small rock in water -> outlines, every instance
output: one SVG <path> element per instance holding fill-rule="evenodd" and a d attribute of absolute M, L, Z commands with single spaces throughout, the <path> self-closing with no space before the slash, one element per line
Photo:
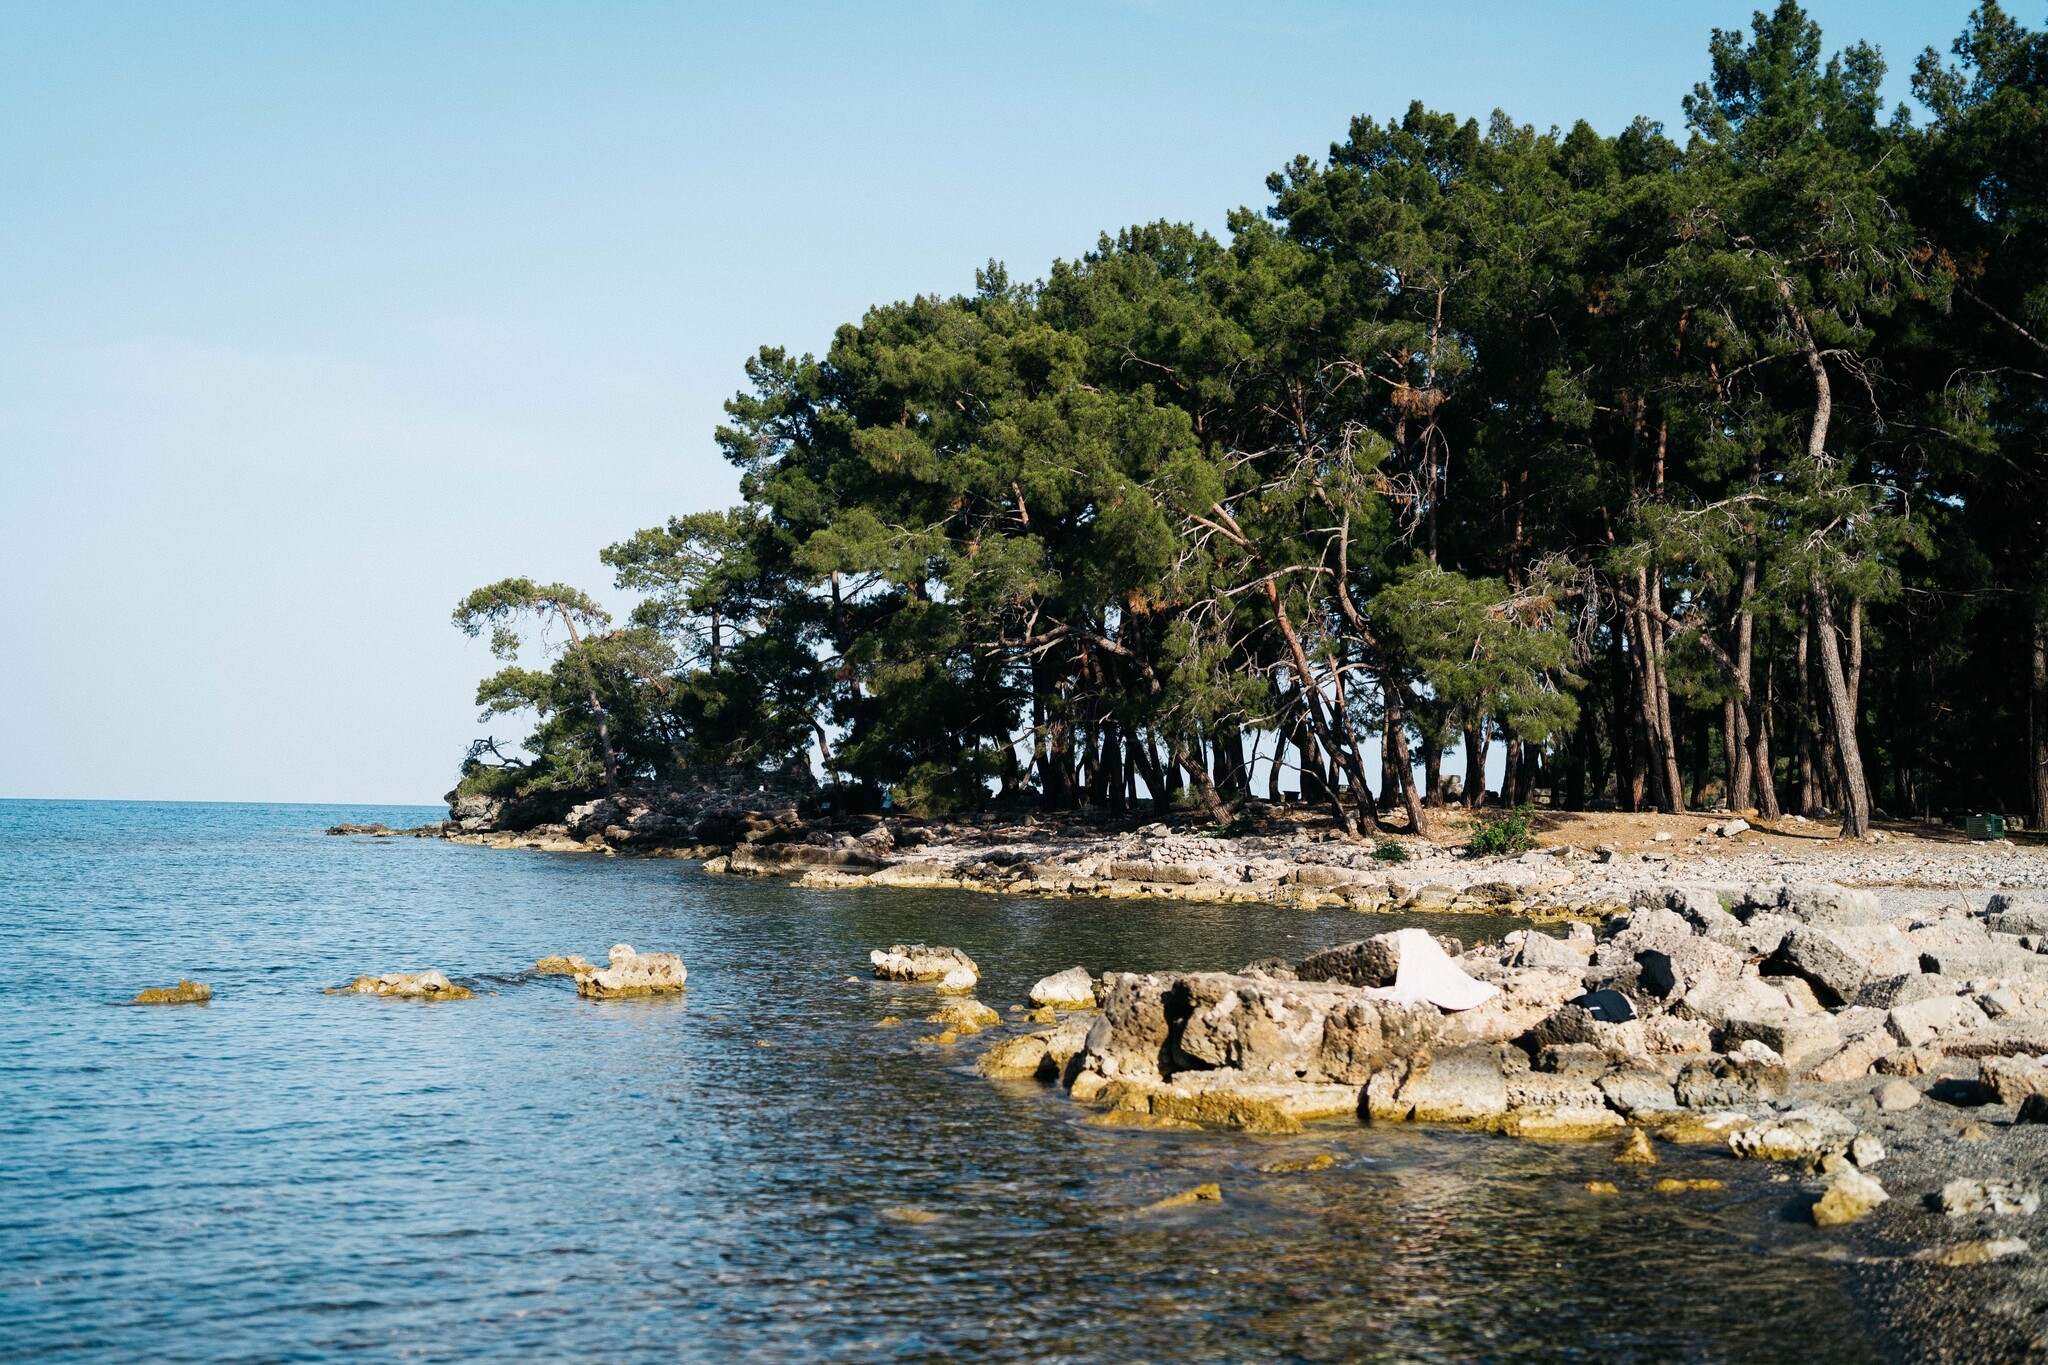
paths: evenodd
<path fill-rule="evenodd" d="M 1614 1159 L 1617 1164 L 1652 1165 L 1657 1164 L 1658 1159 L 1647 1135 L 1641 1128 L 1632 1129 L 1627 1140 Z"/>
<path fill-rule="evenodd" d="M 470 999 L 473 994 L 468 988 L 453 984 L 445 974 L 436 969 L 418 973 L 386 973 L 376 977 L 361 975 L 345 987 L 329 989 L 328 994 L 350 993 L 429 1001 L 446 1001 Z"/>
<path fill-rule="evenodd" d="M 1858 1220 L 1889 1199 L 1888 1194 L 1876 1180 L 1852 1168 L 1845 1168 L 1835 1174 L 1825 1192 L 1812 1208 L 1813 1219 L 1817 1226 L 1834 1226 Z"/>
<path fill-rule="evenodd" d="M 1946 1266 L 1963 1266 L 1984 1264 L 2030 1253 L 2029 1243 L 2023 1238 L 1998 1238 L 1962 1243 L 1936 1258 L 1936 1263 Z"/>
<path fill-rule="evenodd" d="M 1000 1023 L 1000 1015 L 994 1010 L 978 1001 L 969 999 L 949 1002 L 934 1013 L 926 1017 L 925 1022 L 940 1024 L 962 1036 L 979 1033 L 982 1029 Z"/>
<path fill-rule="evenodd" d="M 1074 1009 L 1092 1008 L 1096 1002 L 1091 979 L 1084 967 L 1076 966 L 1043 978 L 1030 989 L 1029 997 L 1035 1006 Z"/>
<path fill-rule="evenodd" d="M 1718 1190 L 1724 1187 L 1723 1182 L 1717 1179 L 1705 1178 L 1680 1179 L 1674 1178 L 1665 1178 L 1657 1181 L 1653 1188 L 1659 1193 L 1679 1193 L 1693 1191 L 1707 1191 Z"/>
<path fill-rule="evenodd" d="M 1163 1198 L 1141 1208 L 1138 1212 L 1146 1213 L 1188 1206 L 1196 1203 L 1222 1200 L 1221 1187 L 1215 1183 L 1205 1183 Z"/>
<path fill-rule="evenodd" d="M 949 1029 L 936 1034 L 920 1037 L 915 1041 L 926 1044 L 950 1045 L 958 1042 L 959 1034 L 953 1030 Z"/>
<path fill-rule="evenodd" d="M 876 1022 L 875 1027 L 879 1028 L 884 1027 L 891 1027 L 900 1025 L 902 1021 L 899 1017 L 891 1015 L 885 1016 Z"/>
<path fill-rule="evenodd" d="M 608 967 L 586 974 L 578 974 L 578 995 L 594 999 L 609 999 L 678 993 L 686 988 L 687 971 L 679 955 L 671 953 L 638 953 L 630 945 L 621 943 L 611 947 Z"/>
<path fill-rule="evenodd" d="M 1900 1112 L 1911 1108 L 1920 1103 L 1922 1096 L 1920 1090 L 1904 1079 L 1894 1078 L 1879 1086 L 1874 1093 L 1878 1108 L 1885 1112 Z"/>
<path fill-rule="evenodd" d="M 874 950 L 869 955 L 878 979 L 935 984 L 941 993 L 966 993 L 973 990 L 978 981 L 978 968 L 972 958 L 957 948 L 932 946 L 921 944 L 896 944 L 885 950 Z"/>
<path fill-rule="evenodd" d="M 597 971 L 596 967 L 577 954 L 552 954 L 537 961 L 535 967 L 536 974 L 578 976 Z"/>
<path fill-rule="evenodd" d="M 129 1003 L 143 1005 L 201 1004 L 209 1002 L 212 995 L 210 985 L 181 979 L 175 987 L 160 987 L 144 989 Z"/>
<path fill-rule="evenodd" d="M 1600 1195 L 1609 1195 L 1618 1194 L 1618 1187 L 1614 1182 L 1594 1180 L 1586 1182 L 1584 1188 L 1587 1192 Z"/>

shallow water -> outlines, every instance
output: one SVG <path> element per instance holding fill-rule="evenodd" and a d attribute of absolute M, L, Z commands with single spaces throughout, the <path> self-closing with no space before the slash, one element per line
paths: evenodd
<path fill-rule="evenodd" d="M 823 892 L 701 875 L 692 864 L 489 850 L 430 841 L 327 838 L 319 829 L 343 819 L 412 823 L 440 812 L 389 808 L 0 802 L 0 1159 L 0 1359 L 299 1360 L 346 1354 L 794 1360 L 1871 1360 L 1891 1351 L 1861 1331 L 1838 1271 L 1765 1171 L 1704 1152 L 1673 1155 L 1655 1174 L 1711 1174 L 1730 1182 L 1721 1193 L 1658 1197 L 1596 1147 L 1544 1147 L 1447 1130 L 1333 1125 L 1290 1138 L 1105 1130 L 1050 1088 L 976 1080 L 971 1041 L 949 1051 L 914 1043 L 929 995 L 866 979 L 867 949 L 914 938 L 963 946 L 983 964 L 983 998 L 1001 1009 L 1056 968 L 1228 968 L 1393 928 L 1393 917 L 1172 903 L 1045 901 L 910 890 Z M 566 981 L 520 973 L 549 951 L 599 955 L 614 941 L 684 953 L 692 978 L 687 1001 L 583 1003 Z M 440 1006 L 321 995 L 359 972 L 434 966 L 491 994 Z M 126 1008 L 117 1002 L 185 975 L 214 985 L 208 1007 Z M 1213 1179 L 1223 1201 L 1137 1216 L 1150 1200 Z M 1323 1151 L 1342 1164 L 1311 1174 L 1260 1174 L 1259 1164 Z M 1591 1178 L 1620 1179 L 1619 1199 L 1584 1194 Z"/>

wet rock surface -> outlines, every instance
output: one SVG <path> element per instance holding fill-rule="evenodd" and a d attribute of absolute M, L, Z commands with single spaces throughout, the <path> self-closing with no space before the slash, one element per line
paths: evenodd
<path fill-rule="evenodd" d="M 329 994 L 355 994 L 424 1001 L 449 1001 L 471 999 L 474 993 L 468 988 L 454 983 L 441 971 L 432 969 L 416 973 L 386 973 L 376 976 L 360 975 L 347 986 L 330 989 Z"/>
<path fill-rule="evenodd" d="M 212 999 L 211 985 L 181 979 L 175 986 L 146 988 L 134 997 L 130 1004 L 145 1005 L 205 1004 Z"/>
<path fill-rule="evenodd" d="M 617 944 L 610 949 L 607 966 L 600 969 L 574 971 L 579 995 L 589 999 L 617 999 L 674 994 L 686 990 L 687 970 L 679 955 L 672 953 L 639 953 L 627 944 Z"/>
<path fill-rule="evenodd" d="M 1797 1193 L 1788 1211 L 1843 1239 L 1875 1293 L 1916 1291 L 1952 1305 L 1968 1288 L 1927 1276 L 1997 1275 L 2001 1286 L 1943 1359 L 2012 1359 L 2033 1340 L 2048 1286 L 2028 1248 L 2045 1235 L 2034 1171 L 2048 1164 L 2048 1125 L 2023 1121 L 2029 1103 L 2048 1117 L 2048 1046 L 2031 1047 L 2048 1018 L 2048 1001 L 2024 970 L 2005 977 L 1933 971 L 1973 945 L 1998 945 L 1980 900 L 1926 900 L 1789 882 L 1722 892 L 1670 887 L 1566 939 L 1523 930 L 1498 945 L 1427 941 L 1464 978 L 1494 990 L 1470 1009 L 1400 998 L 1401 940 L 1376 934 L 1292 961 L 1267 957 L 1236 972 L 1106 972 L 1098 1009 L 1048 1030 L 999 1039 L 976 1062 L 981 1075 L 1058 1084 L 1112 1125 L 1223 1128 L 1278 1135 L 1318 1122 L 1458 1124 L 1536 1140 L 1624 1139 L 1618 1165 L 1655 1164 L 1657 1139 L 1780 1167 Z M 1899 978 L 1889 1005 L 1869 1004 L 1869 981 Z M 1700 1177 L 1672 1181 L 1672 1193 L 1698 1193 L 1720 1183 Z M 1620 1012 L 1597 1004 L 1595 990 L 1621 1000 Z"/>

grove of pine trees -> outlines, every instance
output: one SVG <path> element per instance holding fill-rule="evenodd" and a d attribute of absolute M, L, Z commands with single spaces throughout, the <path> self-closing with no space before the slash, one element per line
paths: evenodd
<path fill-rule="evenodd" d="M 601 557 L 638 604 L 621 624 L 579 590 L 514 578 L 478 591 L 456 613 L 508 661 L 479 691 L 485 711 L 538 713 L 522 755 L 478 745 L 464 779 L 474 789 L 578 799 L 688 768 L 814 760 L 840 789 L 935 812 L 1027 799 L 1055 809 L 1177 799 L 1224 821 L 1245 801 L 1297 789 L 1351 830 L 1427 825 L 1452 776 L 1479 802 L 1490 756 L 1507 774 L 1496 800 L 1675 811 L 1709 805 L 1834 815 L 1859 836 L 1873 816 L 1994 810 L 2048 819 L 2048 39 L 1984 3 L 1945 59 L 1929 49 L 1912 78 L 1919 112 L 1880 107 L 1880 56 L 1863 44 L 1826 56 L 1818 28 L 1788 0 L 1743 31 L 1717 32 L 1680 140 L 1644 119 L 1610 137 L 1411 109 L 1270 176 L 1271 207 L 1231 215 L 1227 240 L 1170 222 L 1127 228 L 1028 284 L 991 262 L 970 293 L 876 306 L 817 356 L 762 349 L 716 438 L 741 477 L 739 505 L 641 531 Z M 516 663 L 522 638 L 543 643 L 533 669 Z"/>

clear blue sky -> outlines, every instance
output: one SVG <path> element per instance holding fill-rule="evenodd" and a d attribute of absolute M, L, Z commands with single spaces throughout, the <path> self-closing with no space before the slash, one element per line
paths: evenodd
<path fill-rule="evenodd" d="M 1743 3 L 1366 2 L 848 3 L 135 3 L 17 0 L 0 8 L 0 575 L 9 609 L 0 636 L 0 796 L 433 801 L 478 727 L 470 698 L 489 655 L 447 623 L 463 591 L 514 572 L 609 588 L 596 549 L 668 514 L 725 504 L 734 487 L 709 438 L 746 355 L 763 342 L 814 350 L 871 302 L 971 287 L 973 267 L 994 256 L 1025 278 L 1121 224 L 1173 217 L 1219 230 L 1231 206 L 1264 203 L 1263 176 L 1297 153 L 1322 155 L 1354 114 L 1397 115 L 1412 98 L 1462 113 L 1616 129 L 1640 112 L 1680 126 L 1679 99 L 1704 72 L 1708 29 L 1747 23 Z M 1914 54 L 1959 32 L 1968 0 L 1816 0 L 1831 47 L 1862 36 L 1883 46 L 1899 97 Z"/>

